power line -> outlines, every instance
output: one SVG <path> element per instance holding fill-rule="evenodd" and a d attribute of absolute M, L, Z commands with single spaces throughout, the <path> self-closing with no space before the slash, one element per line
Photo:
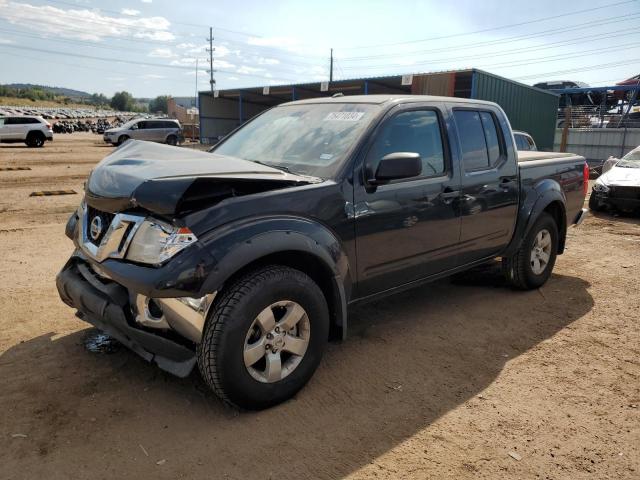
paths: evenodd
<path fill-rule="evenodd" d="M 596 27 L 633 20 L 637 20 L 640 13 L 626 15 L 622 19 L 620 15 L 573 25 L 560 30 L 556 28 L 528 34 L 512 36 L 494 40 L 457 45 L 424 50 L 415 50 L 407 52 L 400 52 L 404 55 L 409 56 L 427 53 L 436 53 L 445 52 L 449 53 L 458 50 L 467 50 L 473 48 L 477 48 L 496 45 L 534 38 L 542 36 L 558 35 L 577 30 L 581 30 L 586 26 L 596 26 Z M 365 60 L 398 56 L 398 52 L 393 53 L 355 57 L 342 57 L 341 61 L 351 62 Z"/>
<path fill-rule="evenodd" d="M 620 62 L 615 62 L 593 65 L 586 67 L 581 67 L 572 69 L 560 70 L 549 72 L 533 74 L 528 75 L 514 78 L 517 80 L 525 80 L 535 78 L 547 77 L 555 75 L 570 73 L 574 73 L 593 70 L 599 69 L 605 67 L 630 66 L 631 62 L 640 62 L 640 58 L 636 58 L 634 59 L 626 59 Z"/>
<path fill-rule="evenodd" d="M 378 48 L 388 46 L 394 46 L 418 43 L 429 41 L 453 38 L 462 36 L 466 36 L 493 31 L 521 26 L 569 16 L 573 16 L 577 14 L 606 9 L 617 6 L 636 2 L 636 0 L 625 0 L 596 7 L 580 10 L 574 10 L 569 12 L 522 22 L 494 27 L 473 31 L 434 37 L 407 41 L 373 45 L 359 46 L 343 48 L 343 50 L 349 50 L 371 48 Z"/>
<path fill-rule="evenodd" d="M 7 48 L 25 50 L 57 55 L 74 57 L 94 60 L 124 63 L 140 66 L 140 65 L 164 68 L 193 71 L 193 68 L 189 66 L 161 64 L 149 62 L 128 60 L 119 58 L 105 57 L 74 53 L 65 52 L 65 53 L 53 50 L 31 47 L 7 44 L 2 44 L 0 48 Z M 249 73 L 225 70 L 218 70 L 221 72 L 229 74 L 259 78 L 271 78 L 264 75 L 253 74 Z M 289 81 L 296 81 L 280 76 L 279 77 Z"/>
<path fill-rule="evenodd" d="M 556 47 L 561 44 L 564 46 L 586 43 L 580 40 L 588 39 L 595 41 L 599 41 L 603 39 L 640 34 L 640 31 L 633 29 L 631 34 L 626 31 L 614 34 L 599 37 L 591 35 L 583 37 L 579 37 L 575 39 L 577 41 L 565 42 L 557 42 L 541 47 L 522 48 L 504 51 L 499 53 L 495 53 L 483 55 L 478 55 L 442 58 L 436 59 L 426 60 L 412 64 L 412 66 L 428 65 L 447 63 L 462 60 L 474 60 L 506 56 L 523 53 L 527 53 Z M 370 65 L 360 66 L 354 65 L 345 67 L 346 70 L 366 70 L 393 67 L 406 67 L 406 64 L 380 64 L 376 65 Z M 560 54 L 556 55 L 541 57 L 539 58 L 550 58 L 567 55 L 576 55 L 582 52 L 595 52 L 609 49 L 611 47 L 607 47 L 599 49 Z M 525 60 L 516 60 L 519 62 L 529 63 L 531 59 Z M 499 66 L 502 64 L 494 64 L 488 66 Z M 616 49 L 620 49 L 621 45 L 616 45 Z M 512 63 L 512 60 L 505 63 Z M 537 58 L 532 59 L 537 61 Z"/>

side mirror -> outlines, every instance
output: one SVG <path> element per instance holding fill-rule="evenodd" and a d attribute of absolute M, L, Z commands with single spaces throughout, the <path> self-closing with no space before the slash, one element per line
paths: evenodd
<path fill-rule="evenodd" d="M 409 152 L 396 152 L 387 155 L 382 158 L 376 170 L 374 179 L 368 181 L 372 184 L 382 184 L 394 180 L 415 177 L 419 176 L 422 172 L 422 161 L 419 153 Z"/>

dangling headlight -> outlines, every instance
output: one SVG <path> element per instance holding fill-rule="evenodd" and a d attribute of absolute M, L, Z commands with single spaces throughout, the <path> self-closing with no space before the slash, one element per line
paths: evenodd
<path fill-rule="evenodd" d="M 197 237 L 187 227 L 177 227 L 155 219 L 147 218 L 142 223 L 136 232 L 129 246 L 126 258 L 132 261 L 148 264 L 158 265 L 169 259 L 193 243 L 197 241 Z"/>

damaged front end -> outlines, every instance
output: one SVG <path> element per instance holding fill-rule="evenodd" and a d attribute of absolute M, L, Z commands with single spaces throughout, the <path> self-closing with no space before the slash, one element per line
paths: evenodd
<path fill-rule="evenodd" d="M 200 231 L 194 232 L 184 223 L 189 214 L 214 207 L 231 199 L 311 183 L 318 180 L 286 173 L 270 167 L 241 160 L 140 142 L 129 142 L 98 165 L 89 178 L 83 202 L 67 223 L 66 233 L 74 242 L 76 250 L 56 279 L 59 295 L 65 303 L 77 309 L 79 317 L 112 336 L 147 360 L 178 376 L 187 376 L 195 364 L 196 345 L 200 343 L 208 311 L 216 296 L 217 291 L 205 291 L 204 282 L 215 268 L 216 260 L 199 242 Z"/>

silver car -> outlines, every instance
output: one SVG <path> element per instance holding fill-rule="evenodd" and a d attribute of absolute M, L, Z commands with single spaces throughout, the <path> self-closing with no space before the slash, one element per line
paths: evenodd
<path fill-rule="evenodd" d="M 172 119 L 152 119 L 137 119 L 131 120 L 119 127 L 106 130 L 103 136 L 104 141 L 115 145 L 119 145 L 128 140 L 133 139 L 157 142 L 172 145 L 176 145 L 183 140 L 182 129 L 178 120 Z"/>

